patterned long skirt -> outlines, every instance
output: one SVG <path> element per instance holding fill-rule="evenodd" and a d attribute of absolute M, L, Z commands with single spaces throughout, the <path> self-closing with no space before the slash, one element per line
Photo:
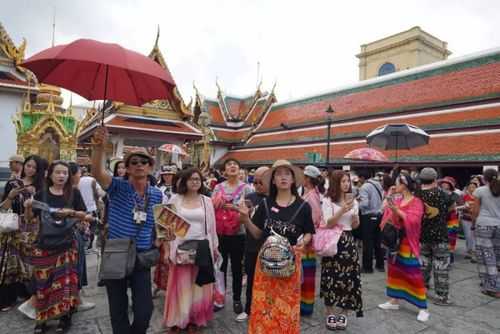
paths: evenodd
<path fill-rule="evenodd" d="M 421 309 L 426 309 L 427 307 L 426 288 L 425 288 L 423 276 L 418 259 L 411 253 L 410 247 L 407 238 L 404 238 L 401 243 L 399 251 L 395 258 L 388 260 L 387 289 L 387 296 L 393 298 L 405 300 Z"/>
<path fill-rule="evenodd" d="M 248 334 L 264 334 L 275 333 L 300 334 L 300 309 L 301 287 L 301 254 L 296 254 L 296 271 L 290 278 L 275 278 L 268 276 L 262 272 L 259 260 L 257 260 L 256 269 L 253 286 L 253 292 L 250 318 L 248 329 Z"/>
<path fill-rule="evenodd" d="M 457 237 L 459 225 L 459 221 L 457 211 L 453 211 L 448 214 L 447 220 L 448 238 L 449 249 L 452 254 L 455 251 L 456 247 Z"/>
<path fill-rule="evenodd" d="M 28 279 L 28 274 L 22 259 L 19 240 L 17 236 L 18 232 L 0 234 L 0 308 L 12 306 L 16 301 L 19 294 L 24 286 L 24 284 Z"/>
<path fill-rule="evenodd" d="M 206 326 L 209 321 L 213 319 L 213 296 L 214 288 L 213 284 L 207 284 L 200 287 L 195 282 L 198 272 L 198 268 L 194 265 L 171 265 L 169 269 L 165 298 L 164 318 L 164 322 L 167 327 L 174 327 L 185 328 L 190 324 L 198 326 Z"/>
<path fill-rule="evenodd" d="M 48 251 L 34 248 L 32 258 L 34 282 L 36 291 L 35 295 L 36 321 L 41 322 L 59 318 L 69 313 L 74 311 L 79 304 L 78 277 L 77 269 L 78 255 L 76 240 L 70 249 L 62 251 Z"/>
<path fill-rule="evenodd" d="M 359 257 L 354 237 L 350 231 L 344 231 L 339 240 L 337 246 L 338 250 L 336 255 L 332 257 L 323 257 L 321 264 L 321 274 L 320 295 L 324 300 L 326 306 L 340 308 L 346 310 L 356 311 L 357 316 L 362 316 L 362 296 Z"/>
<path fill-rule="evenodd" d="M 300 309 L 301 315 L 311 315 L 314 310 L 315 288 L 316 259 L 316 255 L 311 242 L 306 248 L 304 253 L 302 257 L 302 269 L 303 273 L 301 289 L 301 300 Z"/>
<path fill-rule="evenodd" d="M 165 254 L 166 250 L 164 244 L 161 244 L 160 249 L 160 259 L 158 263 L 155 268 L 154 275 L 154 282 L 157 288 L 164 291 L 166 290 L 168 281 L 169 266 L 168 261 L 165 260 Z"/>

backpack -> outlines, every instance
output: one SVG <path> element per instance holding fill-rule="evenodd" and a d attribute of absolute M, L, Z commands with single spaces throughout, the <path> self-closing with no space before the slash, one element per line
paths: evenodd
<path fill-rule="evenodd" d="M 235 210 L 222 208 L 215 209 L 216 229 L 217 235 L 234 235 L 238 233 L 240 229 L 239 212 Z M 224 204 L 232 203 L 240 195 L 244 188 L 246 184 L 242 183 L 232 194 L 225 194 L 224 187 L 221 183 L 220 188 L 219 196 L 221 196 Z"/>
<path fill-rule="evenodd" d="M 285 278 L 292 276 L 296 269 L 295 260 L 295 253 L 288 239 L 277 233 L 271 228 L 271 234 L 263 244 L 258 257 L 262 272 L 268 276 L 272 277 Z M 294 220 L 306 202 L 304 200 L 300 206 L 289 221 L 285 222 L 278 222 L 277 225 L 281 226 L 289 224 Z M 268 222 L 273 219 L 270 216 L 266 198 L 264 198 L 262 202 L 265 208 Z"/>
<path fill-rule="evenodd" d="M 389 220 L 385 223 L 381 232 L 382 236 L 382 240 L 381 241 L 383 246 L 388 249 L 390 254 L 392 255 L 396 254 L 399 250 L 401 242 L 405 235 L 405 232 L 403 228 L 398 228 Z"/>

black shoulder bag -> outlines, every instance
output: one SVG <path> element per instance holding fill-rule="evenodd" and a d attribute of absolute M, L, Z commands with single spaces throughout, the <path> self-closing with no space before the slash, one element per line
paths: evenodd
<path fill-rule="evenodd" d="M 104 244 L 99 272 L 99 280 L 107 280 L 122 279 L 129 275 L 133 272 L 136 265 L 136 260 L 140 262 L 139 257 L 136 247 L 136 239 L 140 233 L 146 222 L 144 222 L 139 229 L 133 239 L 129 238 L 109 239 L 104 241 Z M 157 249 L 153 249 L 142 253 L 145 254 L 155 250 L 158 252 L 158 255 L 156 259 L 147 258 L 147 260 L 143 254 L 142 260 L 146 263 L 140 265 L 145 267 L 150 263 L 156 263 L 160 257 Z M 145 205 L 145 209 L 147 210 L 149 202 L 149 194 L 146 192 Z M 146 261 L 151 261 L 147 263 Z"/>
<path fill-rule="evenodd" d="M 54 218 L 50 210 L 50 208 L 47 202 L 47 191 L 42 191 L 42 202 L 36 201 L 33 202 L 33 208 L 41 209 L 40 218 L 40 226 L 36 245 L 39 249 L 52 251 L 55 250 L 65 250 L 71 248 L 74 238 L 74 227 L 78 221 L 78 219 L 66 217 L 59 220 Z M 71 206 L 73 202 L 73 192 L 70 199 Z"/>

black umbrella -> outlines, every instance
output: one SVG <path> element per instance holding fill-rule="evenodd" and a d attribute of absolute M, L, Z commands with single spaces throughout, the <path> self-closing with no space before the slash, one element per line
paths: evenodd
<path fill-rule="evenodd" d="M 384 150 L 395 150 L 396 154 L 395 161 L 397 162 L 399 149 L 405 149 L 407 150 L 429 144 L 429 135 L 423 130 L 415 126 L 408 124 L 389 124 L 377 128 L 367 135 L 367 142 L 371 147 L 375 146 Z"/>

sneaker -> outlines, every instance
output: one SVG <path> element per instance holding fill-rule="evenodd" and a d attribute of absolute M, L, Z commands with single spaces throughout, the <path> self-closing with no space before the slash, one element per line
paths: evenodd
<path fill-rule="evenodd" d="M 78 311 L 82 312 L 87 311 L 92 309 L 96 307 L 95 303 L 88 302 L 81 299 L 81 302 L 79 306 L 78 307 Z"/>
<path fill-rule="evenodd" d="M 36 310 L 32 304 L 31 301 L 31 299 L 28 299 L 28 300 L 21 304 L 18 308 L 19 311 L 29 318 L 33 320 L 37 319 L 36 318 Z"/>
<path fill-rule="evenodd" d="M 437 299 L 433 301 L 434 304 L 440 306 L 451 306 L 455 304 L 453 302 L 448 299 L 450 298 L 444 297 L 438 297 Z"/>
<path fill-rule="evenodd" d="M 428 311 L 423 309 L 421 310 L 420 310 L 417 316 L 417 320 L 421 322 L 425 322 L 429 320 L 430 315 Z"/>
<path fill-rule="evenodd" d="M 233 301 L 233 310 L 235 314 L 241 314 L 243 311 L 243 307 L 240 301 Z"/>
<path fill-rule="evenodd" d="M 400 307 L 399 304 L 395 304 L 388 302 L 384 303 L 377 306 L 381 309 L 386 310 L 399 310 Z"/>
<path fill-rule="evenodd" d="M 336 330 L 336 316 L 334 315 L 328 315 L 326 319 L 326 328 L 329 330 Z"/>
<path fill-rule="evenodd" d="M 347 317 L 343 315 L 338 315 L 336 319 L 336 329 L 339 330 L 345 330 L 347 327 Z"/>
<path fill-rule="evenodd" d="M 380 267 L 376 267 L 376 270 L 379 272 L 385 272 L 385 268 L 382 266 Z"/>
<path fill-rule="evenodd" d="M 248 318 L 248 314 L 245 312 L 241 312 L 243 313 L 238 314 L 235 320 L 238 322 L 243 322 L 247 320 Z"/>

